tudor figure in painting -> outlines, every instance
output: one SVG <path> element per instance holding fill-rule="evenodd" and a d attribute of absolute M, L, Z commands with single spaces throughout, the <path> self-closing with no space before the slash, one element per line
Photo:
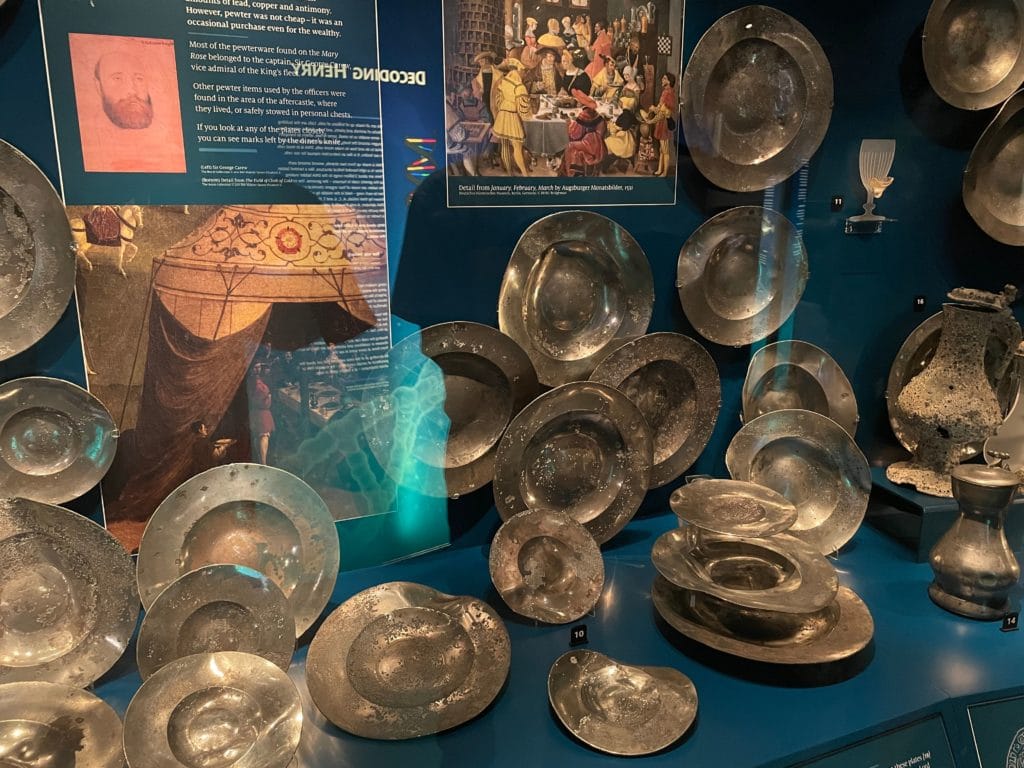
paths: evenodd
<path fill-rule="evenodd" d="M 493 128 L 493 135 L 501 141 L 501 162 L 509 176 L 513 174 L 513 162 L 523 176 L 527 176 L 528 172 L 523 149 L 525 134 L 523 119 L 530 115 L 529 95 L 521 77 L 522 62 L 511 58 L 506 60 L 497 68 L 505 74 L 496 86 L 495 107 L 496 113 Z"/>
<path fill-rule="evenodd" d="M 145 67 L 137 57 L 122 52 L 114 51 L 103 55 L 98 59 L 94 69 L 95 82 L 101 99 L 104 112 L 113 124 L 120 128 L 136 130 L 148 128 L 153 120 L 153 108 Z"/>

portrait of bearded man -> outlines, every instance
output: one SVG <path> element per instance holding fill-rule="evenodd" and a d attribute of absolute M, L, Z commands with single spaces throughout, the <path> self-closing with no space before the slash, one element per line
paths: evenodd
<path fill-rule="evenodd" d="M 140 60 L 127 54 L 119 52 L 105 54 L 98 59 L 94 69 L 95 80 L 102 102 L 103 110 L 112 123 L 120 128 L 136 130 L 148 128 L 153 120 L 153 106 L 145 70 Z"/>

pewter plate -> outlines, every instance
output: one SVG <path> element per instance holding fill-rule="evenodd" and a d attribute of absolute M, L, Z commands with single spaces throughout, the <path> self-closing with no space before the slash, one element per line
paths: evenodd
<path fill-rule="evenodd" d="M 46 681 L 80 687 L 87 686 L 109 670 L 124 652 L 137 622 L 139 607 L 131 558 L 118 541 L 97 524 L 67 509 L 24 499 L 0 499 L 0 683 L 27 681 Z"/>
<path fill-rule="evenodd" d="M 209 565 L 228 562 L 246 566 L 267 575 L 285 593 L 291 606 L 297 637 L 310 627 L 326 606 L 337 577 L 340 558 L 338 536 L 330 512 L 320 496 L 302 480 L 281 469 L 257 464 L 232 464 L 214 468 L 193 477 L 173 491 L 154 512 L 139 543 L 138 570 L 139 593 L 147 610 L 162 590 L 185 573 Z"/>
<path fill-rule="evenodd" d="M 0 360 L 5 360 L 32 346 L 54 327 L 69 303 L 74 287 L 76 271 L 75 250 L 69 223 L 62 201 L 42 171 L 27 157 L 7 142 L 0 140 Z"/>
<path fill-rule="evenodd" d="M 573 382 L 547 392 L 528 405 L 513 420 L 499 444 L 495 467 L 494 492 L 497 510 L 504 521 L 525 510 L 565 512 L 584 526 L 600 545 L 609 540 L 627 524 L 640 506 L 649 485 L 653 451 L 651 432 L 641 411 L 619 390 L 594 382 Z"/>
<path fill-rule="evenodd" d="M 808 277 L 807 255 L 801 235 L 786 217 L 772 210 L 756 206 L 743 206 L 728 210 L 713 217 L 699 227 L 684 244 L 678 257 L 676 285 L 683 310 L 692 326 L 705 338 L 719 344 L 738 347 L 764 338 L 776 330 L 790 317 L 800 300 Z"/>
<path fill-rule="evenodd" d="M 576 620 L 589 612 L 600 598 L 604 583 L 604 565 L 599 546 L 588 531 L 571 517 L 560 512 L 528 510 L 515 515 L 501 526 L 492 540 L 489 557 L 489 567 L 492 581 L 504 600 L 517 614 L 549 623 L 560 624 Z"/>
<path fill-rule="evenodd" d="M 130 768 L 206 768 L 231 766 L 235 768 L 285 768 L 298 748 L 303 719 L 300 695 L 287 674 L 268 660 L 250 654 L 226 651 L 193 655 L 170 662 L 143 683 L 128 706 L 124 723 L 124 751 Z"/>
<path fill-rule="evenodd" d="M 553 663 L 548 676 L 548 695 L 551 705 L 562 724 L 580 741 L 600 751 L 615 755 L 632 756 L 649 754 L 668 747 L 683 736 L 695 719 L 698 705 L 696 689 L 689 678 L 673 668 L 627 665 L 598 652 L 587 650 L 574 650 L 564 654 Z"/>
<path fill-rule="evenodd" d="M 751 359 L 742 390 L 743 420 L 748 421 L 769 412 L 786 409 L 802 409 L 817 412 L 839 423 L 851 436 L 855 435 L 859 418 L 856 400 L 851 384 L 836 361 L 825 351 L 807 342 L 796 340 L 784 340 L 767 345 L 756 352 Z"/>
<path fill-rule="evenodd" d="M 752 483 L 734 480 L 700 479 L 674 490 L 669 501 L 673 512 L 683 521 L 691 525 L 714 533 L 742 537 L 766 537 L 788 530 L 797 520 L 797 509 L 788 499 L 771 489 Z"/>
<path fill-rule="evenodd" d="M 499 299 L 499 327 L 525 350 L 532 360 L 540 382 L 551 387 L 587 377 L 603 356 L 620 344 L 645 334 L 653 312 L 653 279 L 646 255 L 632 236 L 616 222 L 590 211 L 564 211 L 547 216 L 530 225 L 515 246 L 503 279 Z"/>
<path fill-rule="evenodd" d="M 925 70 L 930 83 L 941 98 L 955 107 L 972 110 L 985 109 L 1003 103 L 1024 81 L 1024 0 L 933 0 L 924 25 L 922 51 Z"/>
<path fill-rule="evenodd" d="M 287 598 L 277 585 L 261 573 L 241 565 L 219 564 L 204 567 L 183 575 L 162 591 L 147 611 L 140 629 L 137 645 L 137 661 L 140 675 L 144 681 L 158 670 L 176 659 L 195 654 L 223 651 L 237 651 L 261 656 L 287 672 L 295 646 L 295 628 Z"/>
<path fill-rule="evenodd" d="M 1024 91 L 1018 91 L 1009 98 L 983 133 L 972 151 L 964 174 L 963 189 L 963 200 L 968 211 L 982 230 L 996 241 L 1013 246 L 1024 246 L 1024 201 L 1020 170 L 1024 160 Z"/>
<path fill-rule="evenodd" d="M 390 582 L 367 589 L 344 602 L 325 620 L 310 645 L 306 666 L 306 679 L 311 698 L 327 719 L 344 730 L 359 736 L 378 739 L 406 739 L 440 732 L 463 724 L 483 711 L 499 693 L 509 673 L 511 644 L 504 623 L 489 605 L 473 597 L 454 597 L 412 582 Z"/>
<path fill-rule="evenodd" d="M 57 504 L 79 497 L 97 484 L 107 472 L 115 455 L 118 433 L 112 417 L 102 403 L 87 391 L 67 381 L 43 377 L 27 377 L 0 384 L 0 485 L 9 496 L 29 498 L 43 502 Z"/>
<path fill-rule="evenodd" d="M 764 538 L 742 538 L 702 532 L 697 535 L 686 529 L 674 529 L 657 538 L 652 551 L 652 560 L 658 572 L 676 586 L 708 594 L 735 605 L 785 613 L 807 613 L 822 609 L 834 600 L 838 587 L 836 571 L 824 556 L 800 540 L 786 534 L 779 534 Z"/>
<path fill-rule="evenodd" d="M 17 768 L 123 768 L 122 723 L 113 709 L 93 694 L 75 687 L 46 682 L 18 682 L 0 685 L 0 765 Z"/>
<path fill-rule="evenodd" d="M 714 429 L 721 402 L 721 389 L 718 371 L 713 359 L 699 343 L 684 335 L 672 333 L 654 333 L 625 344 L 604 358 L 591 375 L 590 379 L 619 389 L 641 410 L 651 429 L 654 442 L 654 462 L 651 472 L 651 487 L 659 487 L 677 478 L 694 463 L 706 446 Z"/>
<path fill-rule="evenodd" d="M 853 537 L 864 518 L 871 489 L 870 470 L 866 459 L 850 435 L 839 424 L 824 416 L 807 410 L 780 410 L 760 416 L 746 424 L 734 437 L 726 451 L 726 465 L 733 478 L 766 486 L 780 493 L 797 506 L 798 519 L 788 532 L 826 554 L 836 552 Z"/>
<path fill-rule="evenodd" d="M 838 661 L 850 657 L 867 646 L 873 636 L 874 624 L 869 610 L 862 600 L 848 587 L 840 587 L 835 601 L 823 610 L 809 614 L 789 635 L 764 637 L 757 633 L 739 634 L 729 621 L 723 622 L 718 607 L 707 596 L 675 586 L 659 575 L 654 582 L 652 593 L 655 610 L 675 630 L 694 641 L 727 654 L 756 661 L 788 665 L 818 664 Z"/>
<path fill-rule="evenodd" d="M 833 79 L 828 60 L 816 39 L 802 24 L 783 12 L 759 4 L 739 9 L 718 19 L 699 40 L 687 64 L 682 83 L 682 128 L 695 165 L 708 180 L 725 189 L 742 192 L 766 189 L 790 177 L 815 154 L 827 131 L 833 106 Z"/>

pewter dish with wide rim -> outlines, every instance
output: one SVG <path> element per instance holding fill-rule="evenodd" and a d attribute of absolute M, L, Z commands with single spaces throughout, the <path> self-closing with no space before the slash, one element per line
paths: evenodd
<path fill-rule="evenodd" d="M 713 359 L 699 343 L 684 335 L 673 333 L 653 333 L 623 345 L 603 359 L 591 375 L 590 379 L 617 388 L 639 407 L 651 429 L 654 442 L 654 462 L 651 472 L 651 487 L 659 487 L 677 478 L 694 463 L 706 446 L 714 429 L 721 403 L 721 389 L 718 371 Z"/>
<path fill-rule="evenodd" d="M 620 344 L 645 334 L 652 315 L 654 297 L 652 273 L 646 256 L 632 235 L 614 221 L 590 211 L 563 211 L 545 217 L 530 225 L 515 246 L 502 282 L 499 299 L 499 327 L 525 350 L 532 360 L 540 382 L 551 387 L 587 377 L 603 356 Z"/>
<path fill-rule="evenodd" d="M 855 435 L 859 418 L 856 399 L 850 382 L 836 361 L 825 351 L 807 342 L 796 340 L 785 340 L 766 345 L 754 354 L 749 364 L 742 392 L 743 420 L 748 421 L 769 412 L 786 409 L 802 409 L 817 412 L 839 423 L 851 436 Z"/>
<path fill-rule="evenodd" d="M 76 272 L 75 249 L 70 227 L 62 201 L 42 171 L 27 157 L 7 142 L 0 140 L 0 283 L 0 360 L 5 360 L 32 346 L 54 327 L 68 305 L 74 288 Z"/>
<path fill-rule="evenodd" d="M 670 507 L 683 522 L 714 533 L 742 537 L 765 537 L 780 533 L 790 528 L 797 519 L 797 510 L 794 504 L 780 494 L 766 487 L 744 481 L 717 479 L 700 479 L 676 489 L 669 498 Z"/>
<path fill-rule="evenodd" d="M 604 584 L 604 565 L 599 546 L 588 531 L 568 515 L 559 512 L 528 510 L 515 515 L 501 526 L 492 540 L 489 557 L 489 568 L 492 581 L 504 600 L 517 614 L 549 623 L 560 624 L 578 619 L 590 611 L 600 598 Z"/>
<path fill-rule="evenodd" d="M 800 233 L 786 217 L 770 209 L 754 206 L 743 206 L 728 210 L 713 217 L 700 226 L 683 245 L 678 258 L 676 287 L 683 310 L 692 326 L 706 339 L 726 346 L 741 346 L 764 338 L 779 328 L 793 313 L 803 293 L 808 276 L 808 258 Z"/>
<path fill-rule="evenodd" d="M 312 625 L 327 605 L 338 574 L 340 557 L 338 535 L 330 512 L 321 497 L 301 479 L 281 469 L 257 464 L 233 464 L 213 468 L 188 480 L 164 499 L 152 516 L 140 541 L 137 572 L 140 597 L 147 610 L 161 591 L 185 573 L 207 565 L 229 563 L 243 565 L 265 574 L 279 586 L 290 602 L 297 637 Z"/>
<path fill-rule="evenodd" d="M 498 512 L 504 521 L 526 509 L 564 512 L 586 527 L 600 545 L 620 531 L 636 513 L 649 485 L 653 451 L 651 432 L 641 411 L 621 391 L 597 382 L 573 382 L 539 396 L 514 418 L 499 444 L 495 467 L 494 494 Z"/>
<path fill-rule="evenodd" d="M 684 735 L 695 719 L 698 705 L 696 688 L 687 676 L 673 668 L 629 665 L 592 650 L 572 650 L 559 657 L 551 667 L 548 677 L 548 695 L 551 705 L 562 724 L 579 740 L 593 748 L 614 755 L 646 755 L 668 747 Z"/>
<path fill-rule="evenodd" d="M 787 531 L 825 554 L 836 552 L 853 537 L 865 517 L 871 486 L 870 470 L 866 459 L 850 435 L 839 424 L 818 413 L 798 409 L 774 411 L 748 422 L 734 437 L 726 450 L 726 464 L 732 478 L 761 484 L 780 493 L 797 506 L 798 521 Z"/>
<path fill-rule="evenodd" d="M 739 606 L 785 613 L 807 613 L 822 609 L 834 600 L 838 587 L 836 571 L 823 555 L 800 540 L 786 534 L 760 538 L 741 538 L 680 528 L 666 532 L 657 539 L 652 550 L 652 560 L 658 572 L 676 586 L 707 594 Z"/>
<path fill-rule="evenodd" d="M 815 154 L 827 131 L 833 107 L 833 79 L 828 60 L 814 36 L 797 20 L 774 8 L 754 4 L 720 17 L 699 40 L 687 64 L 682 83 L 681 123 L 694 164 L 709 181 L 725 189 L 742 192 L 766 189 L 790 177 Z"/>
<path fill-rule="evenodd" d="M 749 633 L 736 631 L 741 628 L 722 616 L 721 605 L 708 596 L 672 585 L 667 579 L 658 575 L 653 584 L 652 595 L 655 608 L 666 623 L 685 637 L 727 654 L 755 661 L 789 665 L 819 664 L 839 661 L 852 656 L 866 647 L 873 637 L 874 625 L 870 612 L 862 600 L 848 587 L 840 587 L 835 601 L 822 610 L 807 614 L 802 621 L 791 627 L 791 634 L 765 636 L 756 630 Z"/>
<path fill-rule="evenodd" d="M 258 571 L 235 564 L 218 564 L 201 568 L 183 575 L 160 593 L 145 614 L 137 642 L 137 659 L 140 676 L 144 680 L 172 661 L 189 655 L 222 651 L 237 651 L 262 656 L 287 672 L 295 646 L 295 628 L 287 598 L 274 582 Z"/>
<path fill-rule="evenodd" d="M 6 495 L 57 504 L 79 497 L 98 483 L 110 467 L 116 451 L 118 431 L 110 414 L 100 401 L 84 389 L 64 380 L 44 377 L 29 377 L 9 381 L 0 386 L 0 485 Z"/>
<path fill-rule="evenodd" d="M 1005 102 L 992 122 L 984 131 L 971 153 L 963 178 L 963 199 L 968 212 L 983 231 L 998 242 L 1013 246 L 1024 246 L 1024 197 L 1019 170 L 1024 162 L 1024 90 L 1015 93 Z"/>
<path fill-rule="evenodd" d="M 489 605 L 473 597 L 446 595 L 423 585 L 406 582 L 390 582 L 367 589 L 348 599 L 326 618 L 310 645 L 306 666 L 306 680 L 312 700 L 328 720 L 349 733 L 375 739 L 405 739 L 436 733 L 459 726 L 482 712 L 500 692 L 508 674 L 510 663 L 510 642 L 504 623 Z"/>
<path fill-rule="evenodd" d="M 288 675 L 270 661 L 250 654 L 226 651 L 216 653 L 196 654 L 173 661 L 148 678 L 135 694 L 126 711 L 124 725 L 124 751 L 130 768 L 285 768 L 298 748 L 303 719 L 300 694 Z"/>
<path fill-rule="evenodd" d="M 109 670 L 123 653 L 136 626 L 139 606 L 131 558 L 118 541 L 100 526 L 70 510 L 25 499 L 0 499 L 0 683 L 23 681 L 46 681 L 81 687 L 87 686 Z"/>
<path fill-rule="evenodd" d="M 93 694 L 75 687 L 46 682 L 17 682 L 0 685 L 0 766 L 17 768 L 123 768 L 122 724 L 114 709 Z"/>

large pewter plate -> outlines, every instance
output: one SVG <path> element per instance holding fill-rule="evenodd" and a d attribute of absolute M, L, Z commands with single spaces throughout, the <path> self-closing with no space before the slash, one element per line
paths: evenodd
<path fill-rule="evenodd" d="M 118 541 L 100 526 L 70 510 L 24 499 L 0 499 L 0 683 L 23 681 L 47 681 L 79 687 L 87 686 L 109 670 L 123 653 L 136 626 L 139 606 L 131 558 Z"/>
<path fill-rule="evenodd" d="M 1024 0 L 933 0 L 924 25 L 922 51 L 925 70 L 930 83 L 941 98 L 955 107 L 972 110 L 986 109 L 1004 102 L 1024 81 Z"/>
<path fill-rule="evenodd" d="M 546 216 L 529 226 L 515 246 L 502 282 L 499 299 L 499 327 L 525 350 L 533 362 L 540 382 L 550 387 L 587 378 L 601 358 L 618 345 L 645 334 L 653 312 L 653 276 L 646 256 L 636 241 L 620 224 L 590 211 L 565 211 Z"/>
<path fill-rule="evenodd" d="M 75 250 L 70 227 L 61 199 L 42 171 L 23 154 L 7 142 L 0 140 L 0 360 L 8 359 L 35 344 L 57 323 L 69 303 L 74 287 L 76 271 Z"/>
<path fill-rule="evenodd" d="M 609 540 L 629 522 L 639 507 L 648 488 L 653 454 L 651 431 L 641 411 L 621 391 L 597 382 L 574 382 L 549 391 L 530 403 L 512 422 L 499 444 L 495 467 L 494 493 L 497 510 L 504 521 L 524 510 L 565 512 L 584 526 L 600 545 Z"/>
<path fill-rule="evenodd" d="M 833 107 L 833 80 L 830 65 L 819 43 L 802 24 L 781 11 L 760 4 L 739 9 L 718 19 L 700 39 L 687 64 L 682 83 L 682 128 L 695 165 L 708 180 L 725 189 L 742 192 L 766 189 L 790 177 L 815 154 L 827 131 Z"/>
<path fill-rule="evenodd" d="M 797 509 L 788 499 L 771 489 L 752 483 L 734 480 L 714 479 L 699 479 L 674 490 L 669 500 L 672 511 L 683 521 L 698 528 L 720 534 L 743 537 L 765 537 L 780 533 L 790 528 L 797 519 Z"/>
<path fill-rule="evenodd" d="M 1009 98 L 979 139 L 971 154 L 964 174 L 963 197 L 966 208 L 980 228 L 996 241 L 1013 246 L 1024 246 L 1024 190 L 1020 170 L 1024 162 L 1024 90 L 1015 93 Z"/>
<path fill-rule="evenodd" d="M 17 768 L 123 768 L 122 724 L 114 709 L 92 693 L 70 686 L 46 682 L 18 682 L 0 685 L 0 765 Z"/>
<path fill-rule="evenodd" d="M 172 662 L 147 679 L 135 694 L 126 711 L 124 725 L 124 752 L 130 768 L 286 768 L 298 747 L 303 721 L 301 698 L 294 684 L 285 672 L 266 659 L 245 653 L 227 651 L 191 655 Z"/>
<path fill-rule="evenodd" d="M 654 462 L 651 472 L 651 487 L 660 487 L 677 478 L 694 463 L 706 446 L 714 429 L 721 403 L 721 389 L 718 371 L 713 359 L 699 343 L 684 335 L 673 333 L 655 333 L 641 337 L 618 348 L 600 362 L 590 379 L 620 389 L 640 409 L 652 430 L 654 443 Z"/>
<path fill-rule="evenodd" d="M 349 733 L 376 739 L 405 739 L 436 733 L 459 726 L 482 712 L 500 692 L 510 669 L 510 641 L 504 624 L 491 607 L 474 597 L 453 597 L 416 583 L 391 582 L 366 589 L 347 600 L 326 618 L 310 645 L 306 665 L 306 679 L 312 700 L 328 720 Z"/>
<path fill-rule="evenodd" d="M 0 485 L 6 495 L 57 504 L 79 497 L 97 484 L 107 472 L 114 458 L 119 433 L 110 414 L 100 401 L 84 389 L 66 381 L 44 377 L 27 377 L 0 384 Z"/>
<path fill-rule="evenodd" d="M 866 459 L 850 435 L 834 421 L 817 413 L 799 409 L 774 411 L 748 422 L 734 437 L 726 450 L 726 464 L 732 478 L 764 485 L 780 493 L 796 505 L 798 510 L 797 522 L 787 531 L 825 554 L 836 552 L 851 539 L 864 519 L 871 488 L 870 470 Z"/>
<path fill-rule="evenodd" d="M 615 755 L 632 756 L 649 754 L 668 747 L 684 735 L 695 719 L 698 705 L 696 688 L 689 678 L 673 668 L 627 665 L 598 652 L 587 650 L 573 650 L 559 657 L 551 667 L 548 677 L 548 695 L 551 705 L 562 724 L 580 741 L 600 751 Z"/>
<path fill-rule="evenodd" d="M 137 568 L 139 593 L 147 610 L 163 589 L 185 573 L 211 564 L 232 563 L 246 566 L 269 576 L 287 596 L 292 609 L 297 637 L 310 627 L 326 606 L 338 574 L 340 557 L 338 537 L 331 514 L 320 496 L 300 479 L 281 469 L 257 464 L 233 464 L 213 468 L 186 481 L 168 496 L 153 513 L 140 542 Z"/>
<path fill-rule="evenodd" d="M 738 347 L 764 338 L 779 328 L 791 315 L 802 296 L 808 277 L 808 259 L 802 238 L 791 222 L 784 216 L 770 209 L 754 206 L 743 206 L 728 210 L 713 217 L 699 227 L 684 244 L 678 258 L 676 284 L 682 308 L 692 326 L 705 338 L 719 344 Z"/>

